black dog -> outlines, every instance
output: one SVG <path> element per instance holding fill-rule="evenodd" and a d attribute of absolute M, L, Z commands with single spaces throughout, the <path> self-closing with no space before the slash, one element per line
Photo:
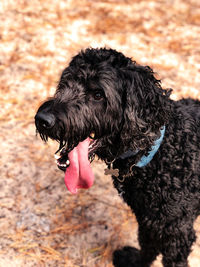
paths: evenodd
<path fill-rule="evenodd" d="M 112 175 L 114 185 L 120 194 L 136 215 L 139 225 L 139 242 L 141 250 L 129 247 L 114 252 L 113 261 L 114 265 L 118 267 L 149 266 L 160 252 L 163 256 L 163 266 L 168 267 L 183 267 L 188 266 L 187 260 L 192 245 L 195 240 L 195 232 L 192 225 L 200 210 L 200 102 L 196 100 L 186 99 L 176 102 L 169 99 L 171 90 L 163 90 L 159 81 L 155 77 L 151 68 L 147 66 L 141 66 L 117 51 L 110 49 L 86 49 L 73 58 L 68 67 L 63 72 L 55 96 L 44 103 L 39 109 L 35 118 L 37 130 L 43 140 L 47 141 L 48 137 L 58 141 L 60 145 L 57 161 L 58 167 L 65 171 L 65 182 L 67 187 L 72 193 L 76 193 L 78 188 L 87 188 L 91 186 L 94 178 L 90 166 L 90 162 L 95 154 L 108 165 L 107 173 Z"/>

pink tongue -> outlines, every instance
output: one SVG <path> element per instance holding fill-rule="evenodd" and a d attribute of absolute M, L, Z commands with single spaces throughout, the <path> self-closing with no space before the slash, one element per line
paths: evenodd
<path fill-rule="evenodd" d="M 90 163 L 88 159 L 88 148 L 90 141 L 88 137 L 87 139 L 82 142 L 79 143 L 77 147 L 76 147 L 69 153 L 68 158 L 69 156 L 70 165 L 67 169 L 65 175 L 65 184 L 68 189 L 71 193 L 76 194 L 78 189 L 80 188 L 84 188 L 86 189 L 91 187 L 93 183 L 94 179 L 94 175 L 91 168 Z"/>

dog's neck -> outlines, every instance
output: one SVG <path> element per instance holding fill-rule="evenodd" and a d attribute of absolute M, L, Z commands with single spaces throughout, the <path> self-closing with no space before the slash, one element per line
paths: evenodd
<path fill-rule="evenodd" d="M 133 167 L 137 167 L 142 168 L 146 166 L 146 165 L 150 163 L 154 156 L 157 152 L 163 140 L 165 134 L 166 126 L 162 126 L 160 130 L 160 137 L 154 141 L 154 143 L 151 148 L 147 154 L 148 155 L 143 155 L 140 159 L 140 160 L 135 163 L 131 165 L 130 169 L 130 173 L 128 173 L 125 177 L 131 175 Z M 119 171 L 117 167 L 114 167 L 113 169 L 113 165 L 118 165 L 117 162 L 127 160 L 132 157 L 137 155 L 140 151 L 136 151 L 128 150 L 116 158 L 112 163 L 108 164 L 108 168 L 105 172 L 105 174 L 109 174 L 113 175 L 117 177 L 119 176 Z"/>
<path fill-rule="evenodd" d="M 152 159 L 158 150 L 163 140 L 165 132 L 166 127 L 164 126 L 163 126 L 160 131 L 160 137 L 154 141 L 154 143 L 149 151 L 147 156 L 143 155 L 139 161 L 135 164 L 136 167 L 140 167 L 141 168 L 146 166 Z M 123 160 L 131 157 L 137 155 L 137 153 L 140 151 L 135 151 L 129 150 L 127 151 L 118 157 L 118 159 L 122 159 Z"/>

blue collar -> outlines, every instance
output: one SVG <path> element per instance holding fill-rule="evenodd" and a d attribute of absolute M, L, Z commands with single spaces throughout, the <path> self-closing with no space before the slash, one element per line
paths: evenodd
<path fill-rule="evenodd" d="M 141 159 L 133 166 L 136 166 L 140 168 L 145 167 L 152 159 L 158 150 L 163 140 L 166 128 L 167 127 L 163 126 L 160 131 L 160 135 L 159 139 L 155 140 L 154 144 L 152 146 L 150 151 L 149 151 L 147 156 L 142 156 Z M 125 159 L 135 155 L 139 152 L 135 152 L 131 150 L 129 150 L 127 151 L 118 157 L 118 159 Z"/>

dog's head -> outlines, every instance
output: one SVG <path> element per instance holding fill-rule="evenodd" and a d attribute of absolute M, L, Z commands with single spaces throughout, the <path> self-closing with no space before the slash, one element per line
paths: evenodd
<path fill-rule="evenodd" d="M 160 81 L 155 78 L 152 69 L 146 66 L 144 67 L 137 64 L 129 58 L 125 57 L 123 54 L 111 49 L 86 49 L 73 58 L 69 65 L 63 72 L 54 97 L 42 104 L 35 117 L 36 127 L 42 139 L 47 141 L 49 137 L 60 142 L 60 155 L 57 161 L 60 168 L 70 175 L 75 177 L 74 172 L 79 173 L 78 176 L 85 176 L 81 172 L 86 172 L 86 176 L 91 176 L 91 181 L 87 182 L 78 178 L 78 187 L 89 187 L 92 182 L 93 178 L 91 173 L 84 170 L 80 165 L 88 166 L 88 156 L 91 161 L 95 153 L 100 158 L 108 162 L 114 160 L 117 156 L 130 149 L 144 151 L 150 147 L 159 134 L 159 130 L 168 120 L 170 108 L 169 99 L 169 92 L 161 88 Z M 77 191 L 70 189 L 75 185 L 66 184 L 70 191 Z"/>

